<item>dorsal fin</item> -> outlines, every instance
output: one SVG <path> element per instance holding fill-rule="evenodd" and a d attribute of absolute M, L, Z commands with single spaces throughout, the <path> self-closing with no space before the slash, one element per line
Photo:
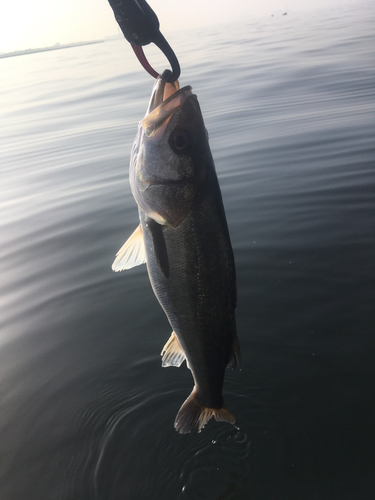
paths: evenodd
<path fill-rule="evenodd" d="M 232 351 L 229 363 L 228 363 L 227 367 L 233 369 L 237 367 L 241 370 L 241 359 L 240 348 L 238 338 L 236 332 L 235 334 L 233 344 Z"/>
<path fill-rule="evenodd" d="M 140 224 L 120 249 L 116 255 L 116 258 L 112 265 L 112 270 L 116 272 L 132 268 L 146 262 L 146 255 L 144 243 L 143 238 L 143 233 Z"/>

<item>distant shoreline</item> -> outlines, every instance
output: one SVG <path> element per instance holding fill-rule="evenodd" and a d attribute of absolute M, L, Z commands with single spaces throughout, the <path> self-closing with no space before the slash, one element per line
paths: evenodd
<path fill-rule="evenodd" d="M 5 53 L 0 54 L 0 58 L 12 57 L 30 54 L 41 52 L 56 50 L 75 47 L 80 46 L 94 44 L 99 43 L 103 43 L 105 40 L 94 40 L 96 41 L 78 42 L 67 44 L 62 44 L 64 45 L 57 44 L 53 46 L 42 48 L 29 49 L 21 50 Z"/>

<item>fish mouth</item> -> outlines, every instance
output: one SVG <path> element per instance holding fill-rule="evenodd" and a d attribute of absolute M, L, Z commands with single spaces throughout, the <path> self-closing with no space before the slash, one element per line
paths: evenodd
<path fill-rule="evenodd" d="M 171 83 L 167 81 L 170 75 L 170 71 L 164 71 L 164 73 L 158 77 L 155 83 L 147 112 L 145 117 L 141 122 L 143 130 L 147 137 L 151 137 L 156 139 L 162 136 L 171 118 L 183 105 L 189 96 L 193 95 L 191 86 L 186 86 L 180 89 L 178 81 Z"/>
<path fill-rule="evenodd" d="M 151 112 L 173 94 L 180 89 L 178 80 L 171 83 L 167 81 L 170 76 L 171 72 L 169 70 L 165 70 L 162 74 L 158 76 L 156 80 L 152 91 L 150 100 L 146 115 L 150 114 Z"/>

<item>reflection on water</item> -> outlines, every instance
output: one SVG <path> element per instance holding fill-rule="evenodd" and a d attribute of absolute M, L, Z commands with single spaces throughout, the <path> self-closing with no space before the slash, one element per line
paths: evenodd
<path fill-rule="evenodd" d="M 237 319 L 243 359 L 243 371 L 227 371 L 224 399 L 237 418 L 236 427 L 210 422 L 202 433 L 182 437 L 173 430 L 174 417 L 191 388 L 191 374 L 185 367 L 161 369 L 160 352 L 170 334 L 170 327 L 152 292 L 144 266 L 116 275 L 110 270 L 114 255 L 138 223 L 137 209 L 128 185 L 127 164 L 138 121 L 145 112 L 153 81 L 144 74 L 125 42 L 119 41 L 0 60 L 3 84 L 0 91 L 2 115 L 0 151 L 1 186 L 0 287 L 0 497 L 5 500 L 96 499 L 265 499 L 368 498 L 373 488 L 374 399 L 373 338 L 374 312 L 374 125 L 373 16 L 359 12 L 327 13 L 318 18 L 289 15 L 225 29 L 213 28 L 192 38 L 191 32 L 177 34 L 173 44 L 183 68 L 181 84 L 192 84 L 201 104 L 223 194 L 237 266 L 239 297 Z M 158 53 L 149 52 L 156 66 L 164 63 Z"/>

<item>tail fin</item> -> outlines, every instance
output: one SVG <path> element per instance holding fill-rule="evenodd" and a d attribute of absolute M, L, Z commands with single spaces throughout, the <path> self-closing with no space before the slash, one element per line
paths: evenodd
<path fill-rule="evenodd" d="M 219 409 L 205 407 L 199 404 L 196 395 L 196 390 L 195 387 L 190 395 L 181 407 L 176 417 L 174 425 L 176 431 L 183 435 L 191 432 L 198 423 L 198 432 L 201 432 L 202 429 L 213 416 L 218 421 L 224 421 L 233 424 L 236 422 L 234 417 L 225 406 Z"/>

